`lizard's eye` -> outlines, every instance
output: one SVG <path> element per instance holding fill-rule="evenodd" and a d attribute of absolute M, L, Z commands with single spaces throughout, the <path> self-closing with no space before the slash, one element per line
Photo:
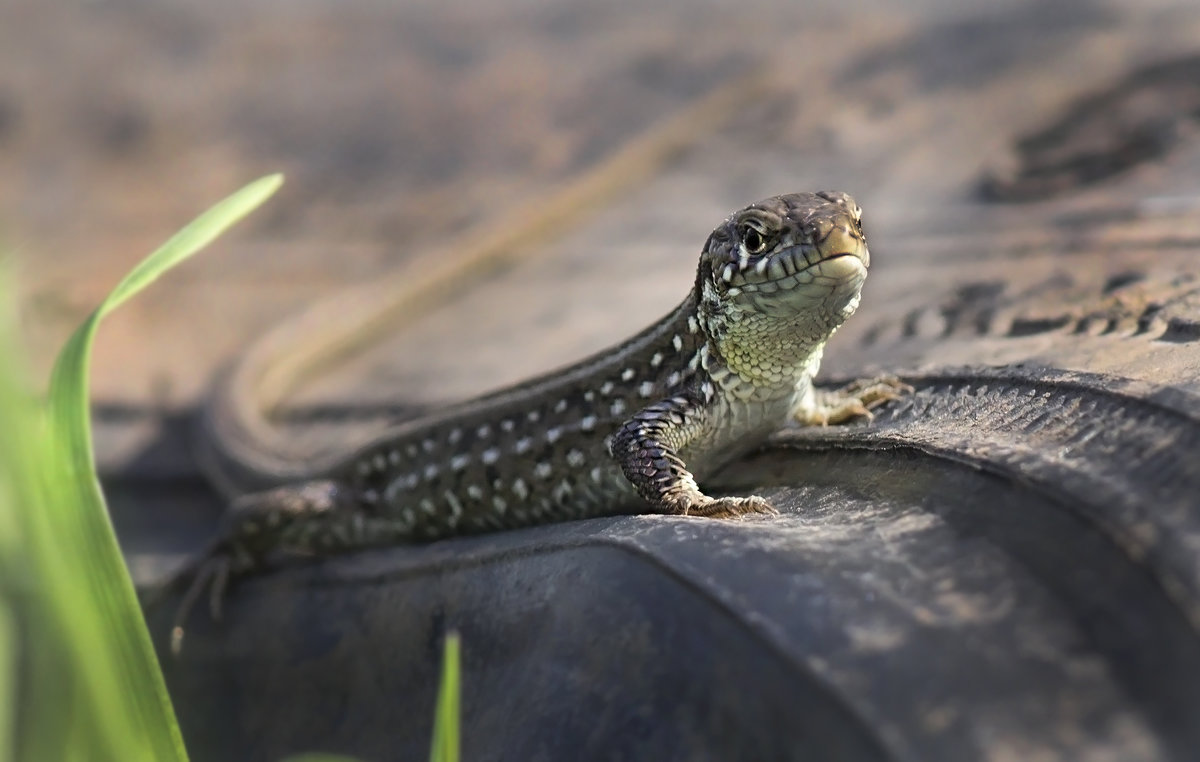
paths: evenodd
<path fill-rule="evenodd" d="M 742 234 L 742 243 L 747 253 L 753 255 L 761 253 L 766 248 L 766 242 L 761 232 L 755 228 L 747 225 Z"/>

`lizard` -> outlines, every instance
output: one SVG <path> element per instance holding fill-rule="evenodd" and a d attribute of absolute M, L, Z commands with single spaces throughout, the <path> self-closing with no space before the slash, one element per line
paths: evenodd
<path fill-rule="evenodd" d="M 207 587 L 214 619 L 229 579 L 257 573 L 280 554 L 325 555 L 605 515 L 649 513 L 717 518 L 776 513 L 761 496 L 709 496 L 699 488 L 705 478 L 763 443 L 771 434 L 792 422 L 804 425 L 837 424 L 872 416 L 871 409 L 909 390 L 894 376 L 861 380 L 836 390 L 819 389 L 813 384 L 828 340 L 858 306 L 870 259 L 859 205 L 843 191 L 772 196 L 735 212 L 714 229 L 702 248 L 692 289 L 673 311 L 630 339 L 565 368 L 401 424 L 346 455 L 314 467 L 304 478 L 235 497 L 217 535 L 206 551 L 164 587 L 191 580 L 174 620 L 172 650 L 179 652 L 187 613 Z M 270 484 L 273 475 L 260 473 L 259 483 Z"/>

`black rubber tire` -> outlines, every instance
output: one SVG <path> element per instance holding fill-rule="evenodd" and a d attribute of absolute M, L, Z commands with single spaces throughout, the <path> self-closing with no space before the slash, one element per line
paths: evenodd
<path fill-rule="evenodd" d="M 730 522 L 658 517 L 605 519 L 367 554 L 280 570 L 236 587 L 223 623 L 193 615 L 184 654 L 163 660 L 193 758 L 273 760 L 307 749 L 333 750 L 372 760 L 423 758 L 429 741 L 442 635 L 456 629 L 464 641 L 464 758 L 476 760 L 583 759 L 1090 759 L 1188 759 L 1200 743 L 1200 568 L 1197 564 L 1200 422 L 1189 394 L 1099 375 L 1017 367 L 963 369 L 908 378 L 917 390 L 866 426 L 791 431 L 724 475 L 720 486 L 731 491 L 763 490 L 784 513 L 778 518 Z M 157 639 L 166 642 L 169 601 L 153 618 Z"/>

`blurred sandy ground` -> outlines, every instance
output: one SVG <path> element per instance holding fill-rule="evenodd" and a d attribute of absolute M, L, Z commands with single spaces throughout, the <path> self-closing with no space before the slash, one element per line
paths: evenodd
<path fill-rule="evenodd" d="M 23 322 L 37 369 L 45 369 L 61 341 L 130 266 L 206 206 L 258 175 L 281 170 L 289 179 L 282 193 L 232 235 L 125 307 L 102 329 L 93 388 L 100 401 L 186 403 L 205 385 L 212 367 L 293 308 L 345 284 L 371 278 L 419 248 L 508 210 L 592 163 L 704 92 L 772 55 L 794 69 L 795 91 L 790 102 L 766 104 L 736 125 L 748 138 L 726 132 L 713 160 L 659 190 L 697 211 L 698 221 L 666 228 L 686 253 L 685 272 L 715 215 L 764 194 L 804 188 L 788 180 L 809 175 L 870 195 L 883 221 L 902 218 L 906 203 L 936 204 L 973 183 L 983 155 L 1012 137 L 986 127 L 1028 128 L 1040 115 L 1018 115 L 1123 70 L 1132 58 L 1183 46 L 1194 27 L 1161 24 L 1175 2 L 1137 8 L 1159 35 L 1119 34 L 1131 9 L 1086 1 L 1061 4 L 922 2 L 900 8 L 758 0 L 736 3 L 547 2 L 535 0 L 388 3 L 377 0 L 220 2 L 129 0 L 74 2 L 7 0 L 0 4 L 0 222 L 4 243 L 19 260 Z M 1064 45 L 1083 39 L 1077 58 L 1062 60 Z M 632 218 L 622 211 L 605 222 L 618 231 Z M 670 305 L 687 287 L 681 283 L 662 298 Z M 645 226 L 670 211 L 633 217 Z M 1017 72 L 996 85 L 987 74 Z"/>
<path fill-rule="evenodd" d="M 482 2 L 454 10 L 437 3 L 323 2 L 64 2 L 9 0 L 0 5 L 0 211 L 5 241 L 21 262 L 25 324 L 38 367 L 44 367 L 54 348 L 127 268 L 205 206 L 260 174 L 282 170 L 289 177 L 285 190 L 238 233 L 131 304 L 104 329 L 96 376 L 98 396 L 130 399 L 169 379 L 172 397 L 191 394 L 212 361 L 310 296 L 371 275 L 423 244 L 513 206 L 519 199 L 596 159 L 636 131 L 754 60 L 747 36 L 773 35 L 734 10 L 635 10 L 637 3 L 563 4 Z"/>

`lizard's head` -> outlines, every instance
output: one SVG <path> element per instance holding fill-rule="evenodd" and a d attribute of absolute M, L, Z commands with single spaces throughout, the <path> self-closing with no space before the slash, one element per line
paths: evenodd
<path fill-rule="evenodd" d="M 747 310 L 785 317 L 800 311 L 818 313 L 835 327 L 845 320 L 856 308 L 869 263 L 869 254 L 861 224 L 861 209 L 850 195 L 840 192 L 783 194 L 751 205 L 730 216 L 710 236 L 701 260 L 698 285 L 703 296 Z"/>
<path fill-rule="evenodd" d="M 727 218 L 709 237 L 698 268 L 696 289 L 701 317 L 707 332 L 726 354 L 765 351 L 775 356 L 770 363 L 787 362 L 785 345 L 795 347 L 798 360 L 804 358 L 806 349 L 819 345 L 856 310 L 870 258 L 861 224 L 861 209 L 849 194 L 840 192 L 783 194 L 751 205 Z"/>

